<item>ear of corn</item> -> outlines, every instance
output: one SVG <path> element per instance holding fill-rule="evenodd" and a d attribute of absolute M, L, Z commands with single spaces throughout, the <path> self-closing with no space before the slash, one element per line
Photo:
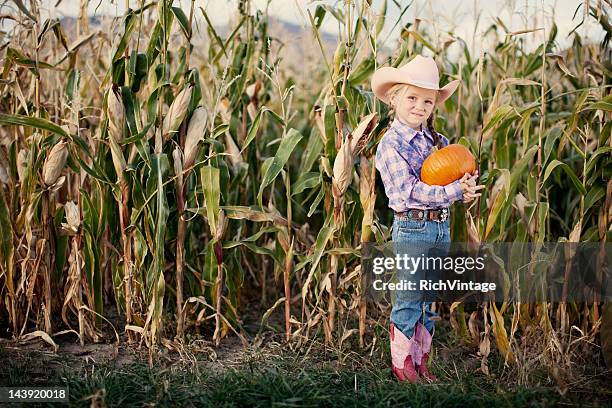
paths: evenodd
<path fill-rule="evenodd" d="M 185 160 L 184 165 L 185 168 L 192 168 L 199 151 L 199 144 L 203 139 L 207 124 L 208 112 L 204 107 L 197 107 L 195 110 L 190 120 L 185 140 L 184 155 Z"/>
<path fill-rule="evenodd" d="M 179 93 L 171 104 L 163 122 L 163 128 L 162 133 L 166 139 L 173 136 L 171 134 L 176 132 L 183 121 L 187 114 L 193 88 L 191 85 L 189 85 Z"/>
<path fill-rule="evenodd" d="M 125 111 L 121 95 L 117 87 L 112 87 L 107 94 L 107 114 L 109 126 L 109 135 L 118 143 L 122 143 L 124 136 Z"/>
<path fill-rule="evenodd" d="M 16 167 L 17 172 L 19 181 L 23 182 L 25 180 L 25 176 L 27 168 L 28 158 L 28 151 L 25 149 L 21 149 L 18 154 L 17 158 Z"/>
<path fill-rule="evenodd" d="M 76 232 L 80 226 L 80 222 L 81 224 L 79 209 L 73 201 L 68 201 L 64 206 L 65 215 L 66 223 L 61 223 L 64 228 L 73 232 Z"/>
<path fill-rule="evenodd" d="M 66 164 L 69 154 L 66 141 L 62 141 L 51 148 L 44 163 L 42 171 L 43 177 L 43 181 L 46 186 L 51 186 L 57 182 Z"/>

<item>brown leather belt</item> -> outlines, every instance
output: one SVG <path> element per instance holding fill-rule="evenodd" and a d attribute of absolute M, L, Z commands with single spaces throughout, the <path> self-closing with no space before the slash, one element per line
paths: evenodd
<path fill-rule="evenodd" d="M 395 212 L 395 216 L 401 218 L 405 218 L 413 220 L 424 220 L 444 221 L 448 220 L 449 212 L 447 208 L 443 208 L 441 209 L 432 209 L 428 210 L 418 209 L 410 209 L 406 211 L 402 212 Z"/>

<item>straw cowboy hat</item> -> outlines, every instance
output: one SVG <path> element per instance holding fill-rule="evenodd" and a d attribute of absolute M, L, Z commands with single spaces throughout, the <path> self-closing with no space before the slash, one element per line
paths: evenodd
<path fill-rule="evenodd" d="M 454 93 L 460 83 L 460 80 L 455 80 L 440 88 L 438 67 L 433 58 L 416 55 L 417 56 L 400 68 L 388 67 L 383 67 L 375 71 L 371 80 L 371 87 L 374 93 L 379 99 L 388 104 L 387 91 L 394 85 L 399 83 L 412 85 L 423 88 L 435 90 L 439 91 L 436 102 L 436 106 L 442 103 Z"/>

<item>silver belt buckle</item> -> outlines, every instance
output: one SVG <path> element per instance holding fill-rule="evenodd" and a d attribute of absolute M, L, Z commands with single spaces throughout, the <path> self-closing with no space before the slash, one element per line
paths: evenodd
<path fill-rule="evenodd" d="M 440 221 L 443 222 L 445 222 L 448 218 L 449 214 L 448 213 L 448 209 L 444 208 L 441 211 Z"/>

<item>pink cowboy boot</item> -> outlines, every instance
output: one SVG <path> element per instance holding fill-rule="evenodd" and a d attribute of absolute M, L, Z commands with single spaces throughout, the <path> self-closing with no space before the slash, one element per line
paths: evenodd
<path fill-rule="evenodd" d="M 415 332 L 413 339 L 417 342 L 422 353 L 419 360 L 415 358 L 418 374 L 423 377 L 430 382 L 437 382 L 438 380 L 436 376 L 429 372 L 427 365 L 429 358 L 429 353 L 431 349 L 432 336 L 426 328 L 422 324 L 418 323 L 415 328 Z"/>
<path fill-rule="evenodd" d="M 429 353 L 425 353 L 422 358 L 421 363 L 418 367 L 418 371 L 419 375 L 420 375 L 430 382 L 438 382 L 438 381 L 437 377 L 428 371 L 427 364 L 429 357 Z"/>
<path fill-rule="evenodd" d="M 392 360 L 392 371 L 401 383 L 408 381 L 412 383 L 416 383 L 418 379 L 417 373 L 415 369 L 413 357 L 418 346 L 412 339 L 409 340 L 405 335 L 392 324 L 390 326 L 390 344 Z"/>

